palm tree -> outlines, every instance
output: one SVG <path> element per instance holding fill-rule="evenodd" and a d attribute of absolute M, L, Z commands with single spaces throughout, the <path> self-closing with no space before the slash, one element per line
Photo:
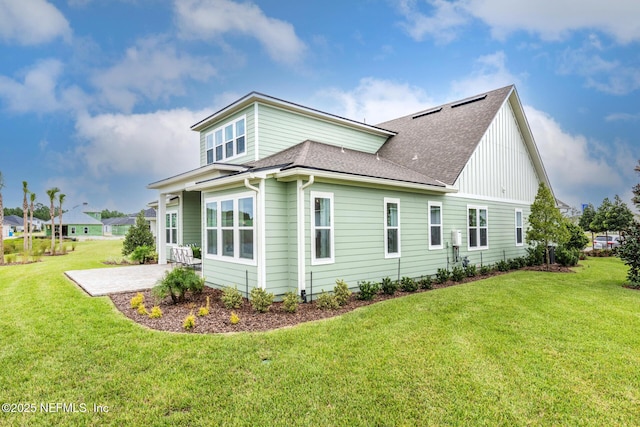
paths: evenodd
<path fill-rule="evenodd" d="M 51 255 L 54 255 L 55 251 L 55 234 L 54 215 L 55 211 L 54 210 L 54 202 L 56 194 L 61 190 L 56 187 L 46 190 L 46 192 L 50 199 L 50 207 L 51 229 Z"/>
<path fill-rule="evenodd" d="M 4 252 L 3 231 L 3 227 L 4 215 L 3 208 L 2 189 L 4 186 L 4 182 L 2 172 L 0 172 L 0 265 L 4 265 Z"/>
<path fill-rule="evenodd" d="M 28 226 L 28 209 L 27 194 L 29 193 L 27 180 L 22 182 L 23 186 L 23 263 L 27 262 L 28 242 L 29 231 Z"/>
<path fill-rule="evenodd" d="M 36 194 L 32 192 L 30 194 L 30 221 L 29 228 L 30 232 L 29 241 L 29 250 L 33 250 L 33 221 L 34 207 L 34 203 L 36 199 Z"/>
<path fill-rule="evenodd" d="M 63 202 L 66 196 L 65 194 L 60 193 L 59 196 L 59 214 L 60 234 L 60 250 L 61 254 L 63 251 L 63 231 L 62 233 L 63 227 L 63 219 L 62 221 L 63 216 L 63 212 L 62 208 Z"/>

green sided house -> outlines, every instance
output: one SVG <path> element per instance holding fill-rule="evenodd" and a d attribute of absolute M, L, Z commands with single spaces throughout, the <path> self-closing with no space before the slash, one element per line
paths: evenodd
<path fill-rule="evenodd" d="M 103 235 L 103 225 L 101 221 L 101 211 L 91 207 L 88 203 L 84 203 L 74 207 L 68 211 L 63 213 L 62 235 L 66 237 L 94 237 Z M 54 221 L 55 236 L 58 236 L 60 230 L 59 217 L 55 216 Z M 51 237 L 51 220 L 44 222 L 46 235 Z"/>
<path fill-rule="evenodd" d="M 526 254 L 524 237 L 529 211 L 540 183 L 550 184 L 514 85 L 372 126 L 254 92 L 192 126 L 200 135 L 200 167 L 148 185 L 158 191 L 158 250 L 161 263 L 166 261 L 175 245 L 195 244 L 202 247 L 202 274 L 210 286 L 238 285 L 241 292 L 259 286 L 279 296 L 290 290 L 306 296 L 333 289 L 336 279 L 344 279 L 354 289 L 358 281 L 434 274 L 438 268 L 451 268 L 466 259 L 473 264 L 487 264 Z"/>

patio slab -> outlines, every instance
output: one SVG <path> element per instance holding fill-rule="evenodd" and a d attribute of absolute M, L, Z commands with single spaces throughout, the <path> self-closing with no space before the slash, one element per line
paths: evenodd
<path fill-rule="evenodd" d="M 91 296 L 101 296 L 114 293 L 127 292 L 143 290 L 152 288 L 163 275 L 172 268 L 170 264 L 164 265 L 155 264 L 151 265 L 141 265 L 121 267 L 66 271 L 65 275 L 77 284 Z"/>

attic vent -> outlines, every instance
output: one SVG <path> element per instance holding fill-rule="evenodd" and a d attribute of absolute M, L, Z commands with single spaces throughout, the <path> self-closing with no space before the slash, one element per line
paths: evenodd
<path fill-rule="evenodd" d="M 412 119 L 417 119 L 417 118 L 432 114 L 439 112 L 442 110 L 442 107 L 438 107 L 440 108 L 437 108 L 421 112 L 413 116 L 412 115 Z"/>
<path fill-rule="evenodd" d="M 485 95 L 481 95 L 474 97 L 465 99 L 451 105 L 451 108 L 454 108 L 468 104 L 485 99 L 487 96 L 487 94 L 483 94 Z"/>

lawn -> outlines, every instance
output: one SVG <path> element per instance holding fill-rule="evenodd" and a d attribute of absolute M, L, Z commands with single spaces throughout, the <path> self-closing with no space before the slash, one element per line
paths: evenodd
<path fill-rule="evenodd" d="M 1 403 L 36 405 L 34 413 L 0 413 L 1 425 L 471 425 L 640 425 L 640 292 L 621 287 L 626 268 L 618 259 L 602 258 L 585 261 L 575 274 L 517 272 L 471 283 L 382 302 L 337 318 L 264 333 L 220 335 L 178 334 L 151 331 L 129 321 L 115 309 L 107 297 L 90 298 L 62 275 L 63 270 L 99 267 L 102 260 L 118 255 L 120 241 L 80 242 L 75 251 L 65 256 L 46 257 L 39 263 L 0 268 L 0 377 Z M 94 412 L 94 405 L 100 405 L 108 411 Z"/>

